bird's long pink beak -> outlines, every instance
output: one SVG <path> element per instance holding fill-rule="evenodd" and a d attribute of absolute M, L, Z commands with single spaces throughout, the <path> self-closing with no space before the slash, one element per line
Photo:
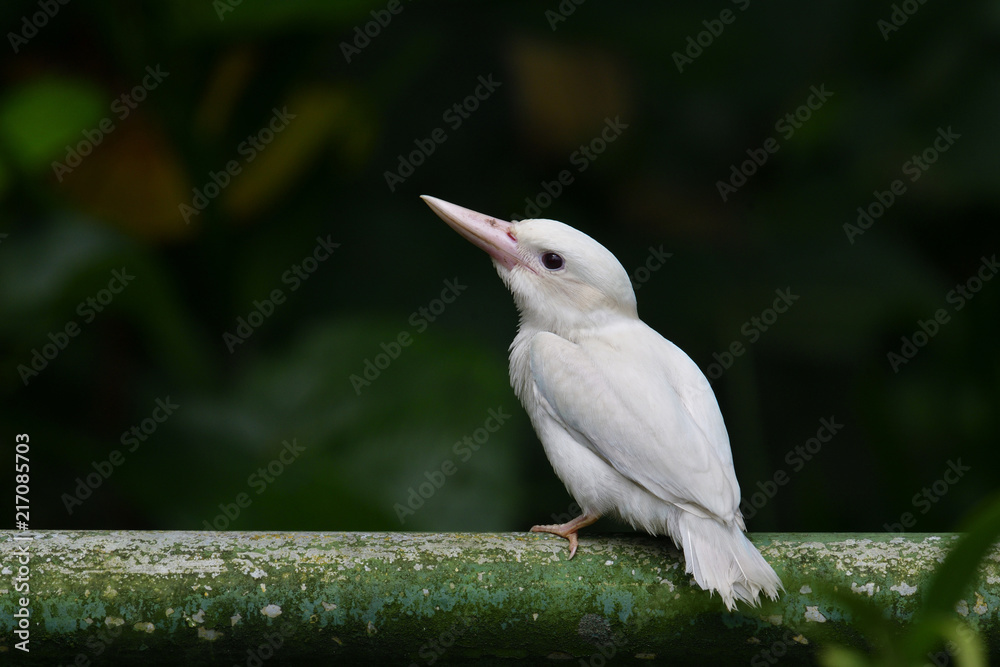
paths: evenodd
<path fill-rule="evenodd" d="M 466 208 L 461 207 L 431 196 L 422 195 L 421 197 L 439 217 L 463 237 L 488 253 L 497 262 L 509 270 L 518 264 L 523 263 L 517 252 L 517 240 L 513 233 L 513 225 L 509 222 L 484 215 Z"/>

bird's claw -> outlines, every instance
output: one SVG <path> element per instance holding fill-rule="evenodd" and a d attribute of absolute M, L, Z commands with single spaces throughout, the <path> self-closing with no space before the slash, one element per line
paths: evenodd
<path fill-rule="evenodd" d="M 569 560 L 574 557 L 578 547 L 578 538 L 576 530 L 566 530 L 565 524 L 537 525 L 532 527 L 529 532 L 543 532 L 553 534 L 568 540 L 569 544 Z"/>
<path fill-rule="evenodd" d="M 564 524 L 536 525 L 531 528 L 531 532 L 546 532 L 565 538 L 569 543 L 569 560 L 574 557 L 578 547 L 578 540 L 577 533 L 580 529 L 590 525 L 597 521 L 600 515 L 587 512 Z"/>

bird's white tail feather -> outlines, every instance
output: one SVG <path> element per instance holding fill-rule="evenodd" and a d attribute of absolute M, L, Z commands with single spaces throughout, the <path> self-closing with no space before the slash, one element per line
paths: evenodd
<path fill-rule="evenodd" d="M 728 610 L 732 611 L 736 605 L 736 599 L 741 600 L 752 606 L 759 605 L 759 594 L 763 591 L 771 600 L 776 599 L 779 589 L 784 590 L 780 579 L 760 553 L 736 525 L 729 526 L 713 519 L 701 517 L 682 511 L 678 526 L 686 563 L 686 572 L 693 574 L 696 581 L 703 589 L 719 592 Z"/>

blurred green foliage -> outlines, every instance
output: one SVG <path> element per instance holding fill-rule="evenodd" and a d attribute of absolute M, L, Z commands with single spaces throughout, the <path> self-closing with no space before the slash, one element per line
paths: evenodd
<path fill-rule="evenodd" d="M 506 349 L 517 327 L 514 306 L 484 255 L 445 227 L 417 198 L 425 192 L 501 218 L 530 209 L 579 227 L 609 247 L 637 279 L 640 315 L 707 370 L 720 363 L 715 387 L 727 421 L 744 497 L 761 492 L 780 470 L 788 477 L 749 520 L 750 530 L 880 531 L 910 513 L 916 531 L 945 530 L 996 486 L 1000 351 L 997 344 L 1000 281 L 985 281 L 960 310 L 947 294 L 970 281 L 1000 247 L 997 167 L 1000 15 L 994 2 L 926 3 L 885 40 L 878 24 L 894 11 L 888 3 L 584 3 L 557 20 L 558 3 L 398 3 L 333 2 L 70 3 L 48 18 L 35 2 L 7 2 L 0 10 L 6 40 L 0 106 L 0 424 L 11 447 L 16 432 L 31 435 L 33 526 L 57 528 L 200 528 L 222 516 L 236 530 L 521 530 L 569 512 L 571 501 L 555 477 L 507 382 Z M 907 188 L 861 235 L 844 232 L 898 178 Z M 942 308 L 949 317 L 911 359 L 894 369 L 889 360 Z M 904 166 L 932 145 L 941 128 L 961 135 L 912 181 Z M 797 453 L 831 415 L 844 428 L 806 458 Z M 459 443 L 484 428 L 491 408 L 512 415 L 473 450 Z M 798 295 L 791 309 L 769 320 L 776 289 Z M 753 172 L 723 202 L 719 187 L 735 171 Z M 936 483 L 957 459 L 971 469 L 954 483 Z M 762 164 L 743 166 L 771 137 L 779 146 Z M 638 271 L 659 247 L 672 256 L 651 272 Z M 451 303 L 437 302 L 449 279 L 466 286 Z M 594 142 L 614 119 L 625 126 L 612 143 Z M 816 109 L 805 107 L 814 86 L 833 94 Z M 122 269 L 136 277 L 118 293 L 109 282 Z M 735 18 L 712 37 L 713 23 L 727 7 Z M 180 406 L 158 422 L 157 398 Z M 340 245 L 319 261 L 317 238 Z M 223 338 L 257 322 L 243 343 Z M 285 463 L 283 441 L 305 448 Z M 676 53 L 698 54 L 678 72 Z M 367 362 L 384 366 L 362 384 Z M 722 363 L 735 342 L 743 352 Z"/>
<path fill-rule="evenodd" d="M 834 593 L 852 613 L 856 626 L 870 643 L 871 654 L 833 644 L 825 645 L 820 662 L 827 667 L 858 667 L 883 665 L 887 667 L 954 663 L 960 667 L 981 667 L 987 665 L 985 641 L 955 615 L 956 605 L 965 595 L 969 595 L 980 565 L 1000 538 L 1000 495 L 994 494 L 988 502 L 984 502 L 960 525 L 964 534 L 938 567 L 923 597 L 922 605 L 905 632 L 900 633 L 897 627 L 885 617 L 884 611 L 857 595 L 842 590 Z"/>

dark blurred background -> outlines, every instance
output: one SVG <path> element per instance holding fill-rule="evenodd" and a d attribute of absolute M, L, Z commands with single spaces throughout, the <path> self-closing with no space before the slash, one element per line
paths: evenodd
<path fill-rule="evenodd" d="M 578 227 L 608 246 L 634 278 L 641 317 L 688 353 L 712 379 L 725 416 L 751 531 L 947 531 L 997 484 L 1000 282 L 997 278 L 1000 8 L 988 2 L 866 2 L 558 3 L 180 1 L 165 3 L 35 1 L 3 3 L 0 111 L 0 378 L 4 498 L 13 496 L 15 434 L 29 434 L 32 528 L 296 530 L 516 530 L 571 517 L 572 508 L 507 381 L 506 355 L 517 324 L 515 307 L 486 257 L 443 224 L 417 197 L 427 193 L 499 217 L 551 217 Z"/>

